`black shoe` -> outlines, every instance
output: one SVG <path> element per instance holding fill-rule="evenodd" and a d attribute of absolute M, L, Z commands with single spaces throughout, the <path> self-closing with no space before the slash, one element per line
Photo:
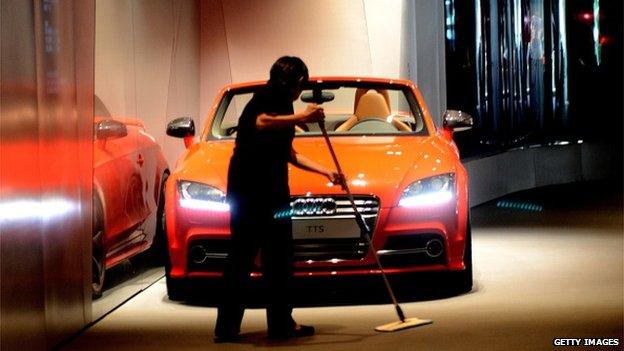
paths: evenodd
<path fill-rule="evenodd" d="M 233 334 L 231 335 L 227 335 L 215 336 L 214 339 L 214 343 L 230 343 L 237 342 L 239 339 L 239 335 L 237 334 Z"/>
<path fill-rule="evenodd" d="M 314 335 L 316 329 L 312 326 L 301 325 L 297 325 L 294 329 L 285 331 L 273 332 L 269 332 L 268 338 L 274 340 L 283 340 L 291 338 L 300 337 L 305 337 Z"/>

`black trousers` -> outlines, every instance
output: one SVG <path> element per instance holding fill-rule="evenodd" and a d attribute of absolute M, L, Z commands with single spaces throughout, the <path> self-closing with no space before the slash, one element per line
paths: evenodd
<path fill-rule="evenodd" d="M 290 330 L 296 326 L 292 316 L 291 288 L 294 271 L 293 243 L 291 222 L 290 218 L 274 219 L 274 211 L 261 210 L 262 214 L 257 212 L 260 207 L 247 211 L 237 206 L 233 207 L 231 223 L 231 245 L 223 278 L 224 290 L 218 309 L 218 314 L 215 332 L 216 336 L 236 335 L 239 331 L 248 294 L 252 291 L 250 287 L 250 275 L 257 253 L 261 252 L 263 278 L 267 286 L 267 304 L 266 308 L 267 322 L 269 333 L 277 333 Z"/>

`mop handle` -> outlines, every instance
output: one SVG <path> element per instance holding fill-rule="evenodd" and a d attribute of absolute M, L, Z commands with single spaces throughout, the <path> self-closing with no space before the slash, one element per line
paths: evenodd
<path fill-rule="evenodd" d="M 399 319 L 403 322 L 405 321 L 405 316 L 397 301 L 384 270 L 378 257 L 369 234 L 371 230 L 364 220 L 355 203 L 354 198 L 350 190 L 343 172 L 327 133 L 324 122 L 320 121 L 318 123 L 333 160 L 338 173 L 342 176 L 343 182 L 342 186 L 346 192 L 356 217 L 356 220 L 364 230 L 364 235 L 373 253 L 377 265 L 380 270 L 385 284 L 396 310 Z"/>

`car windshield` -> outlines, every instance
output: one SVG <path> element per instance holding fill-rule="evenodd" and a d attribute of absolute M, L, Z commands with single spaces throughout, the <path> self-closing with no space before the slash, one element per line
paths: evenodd
<path fill-rule="evenodd" d="M 329 134 L 338 136 L 369 135 L 428 135 L 427 130 L 424 124 L 420 107 L 410 89 L 399 85 L 344 85 L 331 83 L 326 86 L 315 84 L 313 88 L 304 89 L 300 97 L 293 104 L 294 110 L 299 111 L 305 109 L 306 105 L 312 101 L 320 102 L 319 97 L 323 100 L 322 104 L 326 117 L 326 128 Z M 245 106 L 259 87 L 230 90 L 221 102 L 212 125 L 208 138 L 215 139 L 221 139 L 230 138 L 236 135 L 238 120 Z M 296 137 L 321 135 L 320 129 L 317 123 L 303 123 L 296 126 Z"/>

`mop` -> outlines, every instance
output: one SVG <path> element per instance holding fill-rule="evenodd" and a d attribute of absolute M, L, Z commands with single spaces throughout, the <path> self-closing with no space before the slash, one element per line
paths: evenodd
<path fill-rule="evenodd" d="M 354 198 L 349 188 L 331 143 L 323 122 L 319 122 L 319 126 L 321 130 L 331 155 L 337 171 L 345 180 L 342 185 L 346 192 L 356 217 L 355 218 L 358 225 L 363 233 L 366 240 L 373 253 L 376 263 L 382 275 L 386 287 L 396 311 L 399 321 L 397 321 L 375 327 L 375 330 L 379 332 L 392 332 L 414 327 L 423 326 L 434 322 L 428 319 L 412 318 L 406 318 L 401 308 L 398 303 L 378 256 L 370 237 L 371 230 L 364 220 L 355 203 Z"/>

